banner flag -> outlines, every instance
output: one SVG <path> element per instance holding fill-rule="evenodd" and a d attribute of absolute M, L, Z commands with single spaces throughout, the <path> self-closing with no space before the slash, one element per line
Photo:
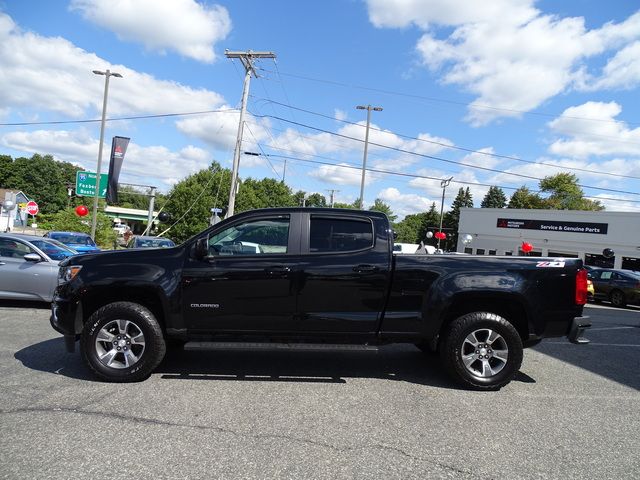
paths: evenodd
<path fill-rule="evenodd" d="M 115 136 L 112 141 L 112 145 L 109 169 L 109 177 L 106 194 L 106 200 L 107 204 L 113 204 L 118 202 L 118 180 L 124 158 L 130 139 L 126 137 Z"/>

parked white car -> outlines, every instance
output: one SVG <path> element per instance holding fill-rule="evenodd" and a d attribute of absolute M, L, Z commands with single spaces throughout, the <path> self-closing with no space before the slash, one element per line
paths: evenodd
<path fill-rule="evenodd" d="M 115 223 L 113 227 L 113 228 L 117 233 L 119 235 L 124 235 L 125 231 L 131 230 L 129 226 L 123 223 Z"/>

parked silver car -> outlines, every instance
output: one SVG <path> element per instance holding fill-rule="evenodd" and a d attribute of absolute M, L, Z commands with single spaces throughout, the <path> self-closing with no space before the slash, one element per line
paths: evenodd
<path fill-rule="evenodd" d="M 32 235 L 0 233 L 0 300 L 12 300 L 51 301 L 57 282 L 59 261 L 78 253 L 55 240 Z"/>

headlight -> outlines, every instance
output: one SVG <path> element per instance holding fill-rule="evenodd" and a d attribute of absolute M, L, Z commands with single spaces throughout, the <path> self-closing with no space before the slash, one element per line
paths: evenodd
<path fill-rule="evenodd" d="M 78 274 L 82 267 L 83 266 L 67 266 L 65 267 L 61 267 L 59 271 L 59 275 L 58 277 L 59 283 L 66 283 L 71 281 Z"/>

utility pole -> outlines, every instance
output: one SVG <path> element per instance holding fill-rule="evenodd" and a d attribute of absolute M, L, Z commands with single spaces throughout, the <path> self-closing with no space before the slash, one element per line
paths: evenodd
<path fill-rule="evenodd" d="M 330 207 L 333 208 L 334 206 L 334 196 L 335 192 L 339 192 L 341 190 L 333 189 L 329 189 L 326 191 L 330 192 Z"/>
<path fill-rule="evenodd" d="M 264 58 L 269 58 L 273 59 L 277 56 L 272 52 L 255 52 L 250 50 L 245 52 L 225 50 L 225 54 L 227 58 L 239 58 L 245 69 L 245 75 L 243 87 L 243 93 L 236 144 L 234 153 L 231 182 L 227 213 L 226 218 L 230 217 L 234 214 L 235 200 L 237 189 L 237 183 L 241 145 L 242 143 L 244 115 L 245 115 L 251 77 L 252 73 L 257 79 L 258 76 L 254 68 L 253 63 L 255 59 Z"/>
<path fill-rule="evenodd" d="M 449 177 L 451 178 L 441 180 L 441 188 L 443 189 L 441 205 L 440 218 L 439 234 L 442 232 L 443 216 L 443 209 L 445 194 L 446 187 L 449 185 L 453 178 L 454 177 Z M 437 245 L 438 251 L 440 248 L 440 243 L 441 239 L 439 238 L 438 238 Z M 437 236 L 439 237 L 440 235 Z"/>
<path fill-rule="evenodd" d="M 355 108 L 361 110 L 367 110 L 367 118 L 365 138 L 364 149 L 363 163 L 360 194 L 359 200 L 360 204 L 360 209 L 364 209 L 364 190 L 366 170 L 367 155 L 368 147 L 368 139 L 369 135 L 370 121 L 371 111 L 381 111 L 384 109 L 381 107 L 372 107 L 371 105 L 363 106 L 360 105 Z"/>

